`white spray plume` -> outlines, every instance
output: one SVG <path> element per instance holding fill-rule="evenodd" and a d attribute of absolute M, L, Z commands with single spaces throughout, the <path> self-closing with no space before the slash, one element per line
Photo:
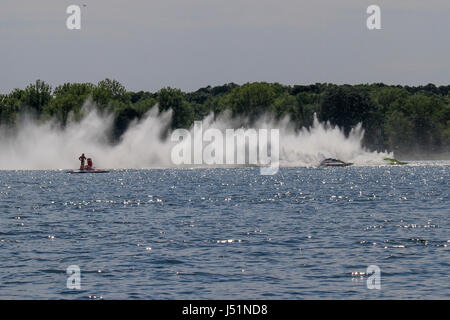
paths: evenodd
<path fill-rule="evenodd" d="M 171 150 L 176 143 L 169 139 L 161 140 L 162 135 L 171 123 L 172 112 L 159 113 L 155 105 L 141 120 L 132 122 L 117 144 L 111 144 L 108 139 L 108 135 L 111 131 L 114 119 L 112 115 L 100 115 L 89 102 L 83 108 L 85 115 L 81 121 L 69 121 L 66 127 L 62 128 L 52 121 L 42 123 L 28 118 L 22 119 L 16 131 L 12 134 L 4 128 L 0 128 L 0 170 L 32 169 L 75 169 L 79 167 L 78 157 L 83 153 L 94 160 L 94 166 L 98 168 L 120 169 L 161 168 L 174 167 L 171 158 Z M 280 129 L 280 166 L 316 166 L 325 158 L 336 158 L 359 165 L 372 165 L 383 164 L 383 158 L 392 156 L 392 154 L 371 152 L 361 147 L 364 134 L 360 124 L 346 137 L 341 129 L 319 122 L 315 117 L 313 126 L 309 129 L 303 128 L 299 131 L 295 130 L 288 117 L 278 122 L 266 115 L 257 120 L 252 127 L 256 129 Z M 203 119 L 203 129 L 214 128 L 221 130 L 239 128 L 245 120 L 232 118 L 225 113 L 215 118 L 212 114 Z"/>

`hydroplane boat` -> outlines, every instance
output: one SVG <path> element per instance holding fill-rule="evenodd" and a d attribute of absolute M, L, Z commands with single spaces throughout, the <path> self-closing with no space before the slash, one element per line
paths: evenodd
<path fill-rule="evenodd" d="M 79 170 L 71 170 L 66 172 L 72 174 L 87 173 L 107 173 L 110 171 L 102 169 L 97 169 L 93 167 L 93 163 L 91 158 L 87 158 L 87 165 L 82 166 L 81 165 Z"/>
<path fill-rule="evenodd" d="M 328 159 L 324 159 L 320 164 L 319 167 L 344 167 L 352 165 L 354 163 L 347 163 L 343 161 L 337 159 L 331 158 L 326 158 Z"/>

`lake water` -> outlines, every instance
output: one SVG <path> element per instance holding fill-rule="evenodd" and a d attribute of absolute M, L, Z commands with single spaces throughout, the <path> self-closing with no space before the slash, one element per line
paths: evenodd
<path fill-rule="evenodd" d="M 101 174 L 70 175 L 62 171 L 0 171 L 0 299 L 300 299 L 365 299 L 450 298 L 450 183 L 449 162 L 434 162 L 400 166 L 329 168 L 284 168 L 275 176 L 261 176 L 256 168 L 228 169 L 210 169 L 124 170 Z M 68 289 L 66 268 L 75 264 L 81 269 L 81 290 Z M 381 289 L 368 289 L 366 270 L 369 265 L 377 265 L 381 271 Z"/>

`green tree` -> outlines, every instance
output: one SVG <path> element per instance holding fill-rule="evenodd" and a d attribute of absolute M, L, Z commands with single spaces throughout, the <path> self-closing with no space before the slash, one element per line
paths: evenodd
<path fill-rule="evenodd" d="M 172 128 L 187 128 L 191 126 L 194 120 L 194 114 L 193 110 L 192 105 L 185 100 L 183 94 L 180 89 L 174 89 L 169 87 L 161 89 L 158 93 L 158 99 L 159 107 L 160 111 L 166 111 L 170 109 L 173 111 L 172 122 Z"/>
<path fill-rule="evenodd" d="M 39 114 L 41 113 L 43 106 L 47 105 L 51 101 L 52 97 L 51 90 L 51 86 L 40 80 L 36 80 L 36 82 L 27 86 L 23 93 L 21 97 L 22 102 L 27 106 L 32 108 L 34 110 Z"/>
<path fill-rule="evenodd" d="M 114 120 L 113 129 L 113 138 L 114 140 L 118 140 L 123 133 L 127 130 L 131 122 L 136 119 L 139 118 L 139 113 L 133 108 L 130 106 L 128 106 L 123 109 L 117 112 Z"/>
<path fill-rule="evenodd" d="M 276 97 L 274 87 L 267 83 L 263 82 L 258 82 L 256 83 L 247 83 L 242 86 L 234 88 L 231 92 L 228 100 L 229 106 L 233 112 L 234 115 L 242 115 L 249 116 L 254 119 L 258 117 L 262 113 L 271 109 L 269 107 L 273 104 Z"/>
<path fill-rule="evenodd" d="M 125 103 L 131 102 L 131 96 L 127 92 L 124 86 L 115 80 L 111 80 L 107 78 L 107 79 L 100 81 L 97 85 L 92 91 L 93 99 L 101 108 L 107 107 L 110 101 L 113 100 L 121 101 Z"/>
<path fill-rule="evenodd" d="M 65 94 L 63 95 L 59 95 L 51 101 L 48 105 L 44 106 L 43 111 L 43 115 L 46 116 L 55 118 L 59 121 L 62 126 L 65 126 L 68 120 L 69 114 L 72 113 L 79 119 L 81 115 L 81 109 L 84 99 L 78 96 L 75 96 L 71 94 Z"/>
<path fill-rule="evenodd" d="M 369 119 L 372 112 L 376 109 L 376 105 L 371 99 L 369 94 L 365 91 L 359 90 L 350 86 L 344 86 L 340 87 L 336 86 L 326 90 L 323 99 L 319 116 L 319 119 L 323 121 L 330 121 L 331 123 L 343 128 L 345 133 L 348 134 L 352 128 L 361 122 L 365 125 L 370 121 Z"/>
<path fill-rule="evenodd" d="M 284 92 L 279 96 L 275 99 L 270 108 L 274 112 L 276 119 L 280 119 L 287 115 L 290 115 L 291 119 L 298 124 L 301 125 L 303 119 L 301 113 L 298 103 L 296 98 L 286 92 Z"/>
<path fill-rule="evenodd" d="M 141 99 L 135 103 L 133 105 L 134 110 L 135 109 L 139 116 L 140 119 L 147 111 L 148 111 L 157 104 L 157 100 L 152 97 L 147 97 L 149 98 L 145 98 Z"/>
<path fill-rule="evenodd" d="M 405 115 L 400 111 L 396 110 L 387 116 L 385 127 L 385 130 L 388 136 L 388 144 L 391 150 L 398 151 L 403 153 L 407 153 L 412 150 L 412 149 L 415 144 L 414 129 L 414 125 L 412 121 Z"/>
<path fill-rule="evenodd" d="M 92 92 L 94 86 L 89 83 L 66 83 L 56 87 L 53 92 L 54 98 L 51 102 L 43 107 L 44 116 L 55 117 L 64 126 L 68 119 L 69 114 L 73 113 L 78 119 L 81 115 L 81 109 L 84 102 Z"/>
<path fill-rule="evenodd" d="M 158 103 L 160 111 L 173 109 L 172 128 L 190 127 L 194 120 L 200 120 L 212 112 L 217 115 L 230 109 L 234 116 L 243 118 L 249 125 L 263 113 L 270 112 L 279 118 L 289 115 L 298 127 L 308 127 L 312 125 L 314 112 L 318 114 L 319 119 L 344 128 L 346 133 L 361 121 L 366 132 L 363 142 L 366 148 L 382 150 L 386 149 L 404 153 L 415 151 L 431 152 L 440 151 L 447 151 L 450 146 L 450 86 L 437 86 L 430 84 L 423 86 L 389 86 L 382 83 L 355 85 L 338 85 L 323 83 L 304 85 L 285 86 L 278 83 L 268 83 L 264 82 L 248 83 L 241 86 L 231 83 L 213 87 L 208 86 L 186 94 L 179 89 L 165 88 L 156 93 L 145 91 L 129 92 L 116 80 L 104 79 L 96 85 L 88 83 L 65 83 L 55 88 L 52 96 L 51 87 L 40 79 L 23 89 L 15 89 L 8 94 L 0 95 L 0 124 L 15 125 L 20 114 L 32 110 L 43 120 L 50 118 L 58 120 L 62 126 L 66 124 L 72 114 L 75 120 L 82 118 L 82 105 L 90 96 L 100 108 L 115 115 L 113 134 L 117 141 L 134 119 L 142 118 L 149 109 Z"/>
<path fill-rule="evenodd" d="M 423 92 L 419 92 L 407 98 L 404 105 L 404 109 L 408 114 L 410 119 L 413 124 L 414 132 L 415 144 L 421 146 L 421 149 L 427 149 L 429 150 L 436 135 L 435 128 L 433 121 L 433 113 L 435 108 L 439 109 L 440 107 L 441 101 L 434 96 L 426 96 Z"/>
<path fill-rule="evenodd" d="M 89 83 L 65 83 L 62 85 L 58 86 L 55 88 L 53 93 L 56 98 L 67 94 L 71 94 L 71 95 L 85 98 L 92 93 L 93 90 L 95 86 L 93 84 Z"/>

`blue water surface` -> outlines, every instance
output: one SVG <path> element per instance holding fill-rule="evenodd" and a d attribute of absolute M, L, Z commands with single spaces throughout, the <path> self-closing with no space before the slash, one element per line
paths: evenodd
<path fill-rule="evenodd" d="M 448 165 L 429 165 L 331 168 L 283 168 L 275 176 L 261 176 L 258 168 L 209 169 L 121 170 L 108 173 L 71 175 L 63 171 L 0 171 L 0 299 L 336 299 L 450 299 L 450 221 L 450 177 Z M 381 271 L 381 289 L 368 289 L 366 272 L 369 265 L 377 265 Z M 75 264 L 81 269 L 81 289 L 68 289 L 66 269 Z"/>

